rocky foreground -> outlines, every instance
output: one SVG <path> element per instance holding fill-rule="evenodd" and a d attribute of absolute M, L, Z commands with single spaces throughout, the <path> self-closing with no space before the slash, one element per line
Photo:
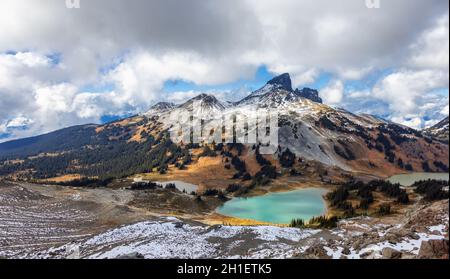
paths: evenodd
<path fill-rule="evenodd" d="M 56 258 L 77 257 L 93 259 L 116 258 L 249 258 L 257 259 L 266 258 L 331 258 L 335 259 L 422 258 L 448 258 L 448 240 L 444 226 L 440 225 L 421 228 L 416 228 L 417 231 L 405 229 L 402 225 L 397 226 L 375 225 L 369 226 L 370 219 L 355 219 L 342 222 L 339 229 L 333 230 L 319 230 L 284 228 L 263 226 L 257 227 L 237 227 L 221 226 L 207 227 L 185 223 L 175 218 L 166 218 L 156 221 L 143 222 L 115 229 L 82 241 L 47 250 L 37 255 L 29 256 L 40 258 Z"/>
<path fill-rule="evenodd" d="M 210 227 L 184 222 L 174 218 L 164 218 L 154 221 L 142 222 L 108 231 L 85 240 L 45 251 L 36 257 L 51 258 L 78 257 L 95 259 L 112 258 L 250 258 L 258 259 L 265 258 L 331 258 L 335 259 L 422 258 L 448 258 L 448 214 L 433 217 L 432 209 L 426 208 L 423 216 L 411 216 L 404 219 L 404 223 L 396 225 L 388 225 L 371 218 L 357 218 L 340 222 L 339 228 L 331 230 L 320 230 L 285 228 L 265 226 L 254 227 L 230 226 L 216 226 Z"/>
<path fill-rule="evenodd" d="M 92 259 L 115 258 L 312 258 L 356 259 L 365 258 L 448 258 L 449 205 L 448 200 L 431 203 L 418 202 L 405 213 L 381 218 L 360 217 L 341 221 L 336 229 L 303 229 L 269 226 L 208 226 L 197 222 L 169 217 L 159 217 L 145 214 L 127 205 L 132 198 L 129 193 L 104 189 L 89 191 L 60 188 L 56 192 L 45 187 L 39 188 L 14 184 L 0 186 L 0 257 L 9 258 L 87 258 Z"/>

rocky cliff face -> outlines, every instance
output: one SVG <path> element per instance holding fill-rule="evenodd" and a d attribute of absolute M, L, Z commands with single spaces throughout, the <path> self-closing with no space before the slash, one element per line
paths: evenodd
<path fill-rule="evenodd" d="M 317 90 L 308 88 L 304 88 L 300 90 L 296 88 L 295 92 L 298 96 L 311 100 L 314 102 L 321 103 L 323 103 L 323 100 L 319 97 L 319 93 Z"/>
<path fill-rule="evenodd" d="M 267 84 L 274 85 L 278 88 L 288 91 L 293 91 L 292 86 L 292 84 L 290 76 L 288 73 L 285 73 L 274 78 L 267 83 Z"/>

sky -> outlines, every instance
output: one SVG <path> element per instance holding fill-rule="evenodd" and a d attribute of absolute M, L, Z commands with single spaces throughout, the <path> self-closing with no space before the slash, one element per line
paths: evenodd
<path fill-rule="evenodd" d="M 369 113 L 418 129 L 430 126 L 447 116 L 449 108 L 449 2 L 445 0 L 380 0 L 379 8 L 368 8 L 366 0 L 226 0 L 165 0 L 80 0 L 80 8 L 67 9 L 66 0 L 0 0 L 0 141 L 32 136 L 74 125 L 90 123 L 102 123 L 148 110 L 150 106 L 160 101 L 182 102 L 200 93 L 214 94 L 222 100 L 235 101 L 264 85 L 270 78 L 286 72 L 290 73 L 295 87 L 310 87 L 318 89 L 326 104 L 359 113 Z"/>

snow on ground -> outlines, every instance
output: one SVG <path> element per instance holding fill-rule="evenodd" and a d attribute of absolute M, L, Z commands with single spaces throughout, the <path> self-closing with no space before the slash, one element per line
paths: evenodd
<path fill-rule="evenodd" d="M 93 259 L 114 258 L 134 253 L 142 254 L 146 258 L 268 258 L 283 258 L 292 257 L 294 253 L 304 251 L 302 247 L 293 248 L 292 244 L 320 232 L 320 230 L 315 230 L 264 226 L 258 227 L 245 227 L 219 226 L 209 227 L 184 223 L 174 218 L 164 218 L 157 221 L 147 221 L 125 226 L 111 230 L 88 239 L 79 243 L 80 256 Z M 67 247 L 52 248 L 51 251 L 65 251 Z"/>
<path fill-rule="evenodd" d="M 303 230 L 292 228 L 279 227 L 269 226 L 257 226 L 253 227 L 235 226 L 231 227 L 224 226 L 219 229 L 208 233 L 206 235 L 211 237 L 215 237 L 228 238 L 236 236 L 237 234 L 250 233 L 257 235 L 255 238 L 265 241 L 276 241 L 282 239 L 293 241 L 298 241 L 305 238 L 317 233 L 321 230 Z"/>
<path fill-rule="evenodd" d="M 399 251 L 407 257 L 416 257 L 424 241 L 448 238 L 448 202 L 437 203 L 403 219 L 381 222 L 373 217 L 358 217 L 341 221 L 337 228 L 318 230 L 268 226 L 209 226 L 191 221 L 183 221 L 173 217 L 160 218 L 154 217 L 146 221 L 122 226 L 105 231 L 108 227 L 100 228 L 96 231 L 82 229 L 96 227 L 94 212 L 111 210 L 100 206 L 92 208 L 92 204 L 77 200 L 81 197 L 75 194 L 63 202 L 37 194 L 19 187 L 1 188 L 0 199 L 0 257 L 15 258 L 115 258 L 138 253 L 147 258 L 287 258 L 295 257 L 306 258 L 381 258 L 384 247 Z M 9 196 L 20 197 L 21 201 L 17 202 Z"/>
<path fill-rule="evenodd" d="M 404 253 L 412 255 L 418 255 L 421 247 L 422 243 L 431 240 L 438 240 L 445 239 L 448 234 L 448 216 L 441 216 L 442 224 L 427 227 L 429 232 L 416 232 L 413 237 L 409 236 L 404 236 L 394 240 L 384 237 L 390 235 L 394 235 L 402 229 L 402 224 L 390 225 L 382 224 L 370 225 L 363 223 L 365 221 L 370 222 L 371 217 L 363 217 L 346 220 L 340 222 L 340 229 L 334 230 L 330 233 L 337 236 L 342 240 L 337 240 L 337 244 L 332 247 L 324 246 L 327 255 L 334 259 L 346 258 L 349 259 L 358 259 L 370 257 L 373 258 L 382 258 L 382 253 L 383 249 L 388 248 Z M 349 242 L 353 245 L 360 235 L 365 240 L 373 239 L 356 250 L 352 247 L 347 246 L 348 250 L 344 254 L 344 241 L 353 240 Z M 371 233 L 378 236 L 378 241 L 368 235 Z"/>
<path fill-rule="evenodd" d="M 417 233 L 413 236 L 404 236 L 392 241 L 389 237 L 401 230 L 402 226 L 398 224 L 392 225 L 379 224 L 367 225 L 372 219 L 368 217 L 362 217 L 341 221 L 338 228 L 330 230 L 318 230 L 268 226 L 247 227 L 243 226 L 206 226 L 199 224 L 188 223 L 172 217 L 168 217 L 119 227 L 89 238 L 51 249 L 42 253 L 40 257 L 57 257 L 64 258 L 70 256 L 66 251 L 72 249 L 75 244 L 80 252 L 80 257 L 94 259 L 115 258 L 130 255 L 137 253 L 148 259 L 157 258 L 182 258 L 186 259 L 205 258 L 271 258 L 278 259 L 294 257 L 308 253 L 308 247 L 322 248 L 326 256 L 335 259 L 346 258 L 350 259 L 371 258 L 382 258 L 383 248 L 390 248 L 409 255 L 418 255 L 422 242 L 430 240 L 445 239 L 446 225 L 427 226 L 428 232 Z M 364 243 L 356 247 L 354 243 L 362 241 Z"/>
<path fill-rule="evenodd" d="M 335 249 L 328 247 L 323 247 L 327 251 L 327 255 L 335 259 L 339 259 L 343 257 L 350 259 L 358 259 L 362 258 L 362 255 L 373 254 L 373 258 L 382 258 L 382 250 L 385 248 L 391 248 L 397 251 L 409 253 L 416 255 L 418 255 L 421 245 L 423 241 L 444 239 L 445 237 L 441 235 L 432 235 L 421 233 L 419 233 L 420 238 L 418 239 L 405 238 L 403 241 L 394 244 L 387 241 L 382 242 L 370 245 L 358 251 L 356 251 L 352 248 L 347 256 L 343 254 L 344 247 L 338 247 Z"/>
<path fill-rule="evenodd" d="M 446 230 L 446 226 L 443 224 L 439 224 L 441 225 L 432 226 L 428 227 L 428 230 L 431 232 L 437 232 L 442 235 L 444 235 L 444 234 L 449 232 Z"/>
<path fill-rule="evenodd" d="M 141 254 L 148 258 L 202 258 L 207 257 L 213 253 L 215 249 L 213 245 L 205 241 L 199 236 L 203 228 L 186 225 L 178 228 L 176 223 L 170 221 L 168 222 L 143 222 L 128 226 L 125 226 L 102 234 L 88 240 L 82 247 L 90 250 L 92 246 L 94 251 L 101 250 L 89 256 L 89 258 L 111 258 L 136 252 Z"/>

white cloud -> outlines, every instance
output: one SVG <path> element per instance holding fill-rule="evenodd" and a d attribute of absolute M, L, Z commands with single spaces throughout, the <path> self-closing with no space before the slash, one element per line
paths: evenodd
<path fill-rule="evenodd" d="M 300 72 L 301 73 L 295 72 L 293 74 L 292 81 L 295 87 L 299 87 L 304 85 L 313 83 L 318 77 L 320 75 L 320 71 L 314 68 L 309 70 Z"/>
<path fill-rule="evenodd" d="M 35 99 L 37 107 L 44 112 L 56 112 L 54 113 L 62 112 L 66 112 L 70 111 L 71 105 L 73 100 L 77 93 L 77 89 L 75 86 L 68 84 L 59 84 L 51 86 L 37 88 L 35 91 Z"/>
<path fill-rule="evenodd" d="M 424 68 L 429 68 L 446 69 L 448 72 L 449 64 L 449 15 L 447 14 L 437 20 L 436 25 L 432 28 L 423 32 L 417 42 L 412 45 L 411 49 L 413 53 L 410 62 L 413 66 Z"/>
<path fill-rule="evenodd" d="M 7 132 L 7 128 L 5 123 L 1 123 L 0 126 L 0 135 L 3 134 L 5 134 Z"/>
<path fill-rule="evenodd" d="M 20 52 L 14 55 L 14 57 L 24 65 L 28 66 L 29 67 L 48 66 L 50 64 L 50 60 L 47 57 L 30 52 Z"/>
<path fill-rule="evenodd" d="M 401 116 L 395 116 L 397 117 L 392 117 L 391 119 L 393 122 L 401 124 L 415 129 L 419 129 L 423 128 L 423 120 L 419 117 L 414 117 L 410 118 Z"/>
<path fill-rule="evenodd" d="M 387 101 L 394 112 L 403 113 L 411 113 L 417 111 L 418 108 L 417 99 L 427 94 L 436 89 L 448 87 L 448 76 L 446 72 L 429 70 L 417 71 L 407 71 L 400 71 L 389 75 L 377 83 L 373 90 L 373 97 Z"/>
<path fill-rule="evenodd" d="M 183 80 L 205 85 L 212 84 L 220 84 L 230 82 L 241 76 L 251 76 L 253 72 L 253 67 L 239 67 L 234 71 L 228 71 L 231 66 L 227 61 L 220 59 L 216 59 L 208 60 L 194 53 L 170 53 L 158 57 L 144 51 L 141 51 L 126 57 L 125 61 L 109 72 L 105 77 L 105 81 L 115 83 L 117 91 L 114 100 L 117 106 L 125 104 L 141 109 L 148 108 L 150 104 L 160 100 L 170 98 L 161 92 L 165 82 L 169 80 Z"/>
<path fill-rule="evenodd" d="M 0 123 L 6 123 L 19 117 L 30 119 L 29 131 L 16 131 L 14 136 L 30 135 L 75 124 L 98 121 L 103 114 L 122 114 L 146 110 L 153 103 L 160 100 L 183 99 L 182 93 L 164 94 L 161 89 L 167 80 L 182 80 L 202 85 L 215 85 L 253 77 L 257 68 L 264 64 L 273 73 L 291 72 L 295 87 L 310 84 L 319 78 L 321 73 L 326 72 L 336 79 L 321 92 L 326 102 L 336 104 L 348 101 L 343 91 L 346 80 L 358 80 L 375 70 L 394 69 L 394 73 L 376 85 L 370 100 L 382 100 L 389 103 L 389 113 L 398 114 L 419 109 L 428 93 L 440 83 L 448 88 L 448 79 L 441 76 L 448 72 L 448 2 L 439 0 L 391 0 L 383 4 L 382 9 L 367 9 L 363 0 L 326 1 L 292 0 L 235 0 L 215 2 L 199 0 L 186 1 L 108 0 L 95 0 L 83 1 L 81 9 L 67 9 L 63 0 L 1 0 L 0 5 L 0 109 Z M 212 92 L 218 96 L 241 96 L 245 89 L 231 92 Z M 49 58 L 48 54 L 57 54 L 60 60 L 56 63 Z M 411 97 L 403 107 L 400 99 Z M 109 89 L 97 90 L 84 90 L 88 87 Z M 4 54 L 11 50 L 19 53 Z M 416 80 L 422 78 L 423 86 Z M 186 92 L 184 98 L 194 93 Z"/>
<path fill-rule="evenodd" d="M 337 67 L 338 70 L 337 71 L 342 79 L 349 80 L 359 80 L 363 78 L 365 76 L 372 71 L 373 67 L 357 68 L 345 68 Z"/>
<path fill-rule="evenodd" d="M 32 123 L 32 120 L 29 119 L 21 116 L 18 117 L 13 119 L 6 124 L 6 128 L 13 128 L 24 127 Z"/>
<path fill-rule="evenodd" d="M 361 91 L 350 91 L 346 94 L 348 98 L 352 99 L 361 98 L 369 98 L 371 97 L 371 93 L 370 90 L 365 90 Z"/>
<path fill-rule="evenodd" d="M 407 47 L 414 42 L 419 34 L 430 27 L 430 19 L 446 13 L 449 4 L 443 2 L 411 1 L 394 0 L 383 3 L 382 9 L 367 9 L 364 1 L 355 0 L 333 1 L 291 1 L 249 0 L 264 29 L 262 35 L 264 43 L 255 50 L 260 55 L 253 55 L 272 68 L 289 65 L 301 66 L 306 69 L 315 68 L 335 73 L 343 77 L 348 76 L 354 78 L 363 74 L 367 68 L 384 68 L 399 64 L 408 57 Z"/>
<path fill-rule="evenodd" d="M 447 101 L 447 105 L 442 108 L 440 112 L 443 116 L 449 116 L 449 108 L 448 99 Z"/>
<path fill-rule="evenodd" d="M 321 90 L 320 95 L 323 99 L 326 104 L 334 105 L 339 104 L 343 100 L 344 94 L 344 86 L 342 82 L 343 81 L 337 80 L 329 83 L 326 87 Z"/>
<path fill-rule="evenodd" d="M 434 21 L 434 25 L 421 33 L 409 49 L 409 55 L 405 62 L 404 67 L 397 69 L 390 74 L 380 79 L 372 89 L 360 91 L 348 92 L 343 101 L 346 107 L 350 107 L 359 112 L 369 111 L 374 108 L 376 113 L 383 115 L 393 121 L 415 128 L 422 128 L 430 126 L 448 115 L 448 103 L 449 69 L 448 50 L 449 46 L 448 13 Z M 441 93 L 437 94 L 438 89 Z"/>
<path fill-rule="evenodd" d="M 448 87 L 448 80 L 445 76 L 444 72 L 428 70 L 420 71 L 410 71 L 406 70 L 393 73 L 381 79 L 371 90 L 357 91 L 351 91 L 344 95 L 341 105 L 350 110 L 357 113 L 369 113 L 378 115 L 386 118 L 392 121 L 415 128 L 423 128 L 439 121 L 448 115 L 448 104 L 449 100 L 448 93 L 439 89 Z"/>

